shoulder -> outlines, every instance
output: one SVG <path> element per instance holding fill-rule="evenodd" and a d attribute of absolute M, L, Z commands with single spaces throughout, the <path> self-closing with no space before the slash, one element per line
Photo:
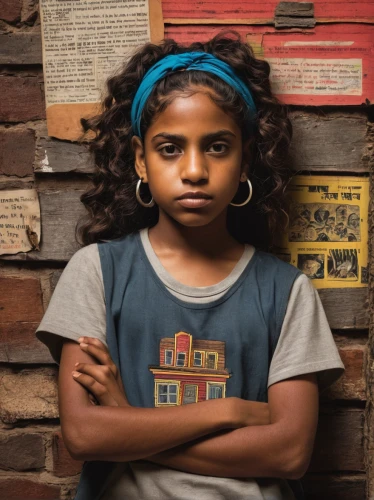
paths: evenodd
<path fill-rule="evenodd" d="M 269 285 L 272 283 L 276 286 L 287 287 L 292 284 L 297 277 L 302 274 L 299 269 L 289 263 L 282 260 L 276 256 L 267 252 L 266 252 L 257 249 L 256 254 L 257 257 L 256 262 L 257 275 L 260 281 Z"/>
<path fill-rule="evenodd" d="M 271 253 L 260 250 L 256 250 L 258 260 L 262 265 L 269 266 L 273 268 L 284 272 L 288 272 L 298 274 L 302 272 L 291 264 L 281 259 L 275 255 Z"/>
<path fill-rule="evenodd" d="M 97 245 L 98 251 L 100 257 L 111 255 L 128 255 L 132 251 L 136 251 L 139 247 L 140 238 L 139 237 L 140 232 L 135 232 L 137 233 L 132 233 L 113 240 L 100 241 Z"/>
<path fill-rule="evenodd" d="M 64 274 L 69 274 L 76 273 L 80 274 L 86 272 L 92 272 L 100 274 L 101 270 L 98 246 L 96 243 L 83 247 L 76 252 L 71 258 L 68 263 L 64 271 Z"/>

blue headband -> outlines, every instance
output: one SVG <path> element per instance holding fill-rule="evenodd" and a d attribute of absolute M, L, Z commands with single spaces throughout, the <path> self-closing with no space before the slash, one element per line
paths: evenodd
<path fill-rule="evenodd" d="M 181 70 L 193 70 L 204 71 L 216 75 L 236 90 L 243 99 L 251 112 L 253 119 L 256 112 L 256 108 L 251 94 L 249 90 L 242 80 L 237 76 L 230 65 L 210 54 L 203 52 L 188 52 L 176 55 L 169 55 L 159 61 L 147 71 L 140 84 L 135 95 L 132 105 L 131 114 L 131 119 L 134 135 L 141 137 L 140 126 L 142 111 L 156 83 L 163 79 L 168 74 Z"/>

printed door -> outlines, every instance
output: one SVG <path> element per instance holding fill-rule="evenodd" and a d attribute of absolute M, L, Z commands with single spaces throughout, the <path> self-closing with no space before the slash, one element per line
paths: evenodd
<path fill-rule="evenodd" d="M 186 385 L 184 388 L 183 400 L 182 404 L 188 404 L 197 402 L 197 385 Z"/>

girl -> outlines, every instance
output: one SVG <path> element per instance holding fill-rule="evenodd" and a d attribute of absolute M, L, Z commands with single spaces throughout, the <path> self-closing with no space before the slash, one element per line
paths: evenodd
<path fill-rule="evenodd" d="M 132 57 L 121 73 L 109 80 L 102 114 L 83 123 L 86 130 L 96 134 L 91 146 L 97 167 L 94 186 L 82 199 L 91 216 L 80 232 L 86 246 L 77 252 L 65 269 L 37 334 L 60 364 L 59 393 L 62 433 L 71 456 L 85 461 L 76 500 L 114 499 L 287 499 L 302 498 L 293 481 L 304 474 L 310 461 L 317 421 L 318 385 L 325 387 L 340 375 L 343 368 L 317 294 L 306 276 L 292 266 L 261 250 L 269 246 L 283 210 L 283 194 L 288 175 L 285 163 L 292 130 L 284 110 L 270 92 L 268 63 L 254 59 L 251 49 L 233 34 L 217 36 L 207 43 L 195 43 L 186 48 L 168 39 L 159 46 L 147 44 Z"/>

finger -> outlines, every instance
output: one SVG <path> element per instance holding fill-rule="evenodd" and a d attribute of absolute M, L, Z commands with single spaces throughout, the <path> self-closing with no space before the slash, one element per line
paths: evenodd
<path fill-rule="evenodd" d="M 83 342 L 84 343 L 80 343 L 80 347 L 83 351 L 88 353 L 102 365 L 108 366 L 111 370 L 114 376 L 117 377 L 118 372 L 117 368 L 112 359 L 108 351 L 105 351 L 100 347 L 96 345 Z"/>
<path fill-rule="evenodd" d="M 113 374 L 109 367 L 105 365 L 100 365 L 85 363 L 75 363 L 75 371 L 80 373 L 87 374 L 101 384 L 107 386 L 111 384 L 116 384 Z"/>
<path fill-rule="evenodd" d="M 100 405 L 111 406 L 119 406 L 115 400 L 104 385 L 100 384 L 99 382 L 89 375 L 75 371 L 73 371 L 72 374 L 73 378 L 92 394 L 96 399 Z"/>
<path fill-rule="evenodd" d="M 109 353 L 109 351 L 106 345 L 100 340 L 96 338 L 92 337 L 86 337 L 80 337 L 78 340 L 79 343 L 85 343 L 91 345 L 93 345 L 101 349 L 105 352 Z"/>

